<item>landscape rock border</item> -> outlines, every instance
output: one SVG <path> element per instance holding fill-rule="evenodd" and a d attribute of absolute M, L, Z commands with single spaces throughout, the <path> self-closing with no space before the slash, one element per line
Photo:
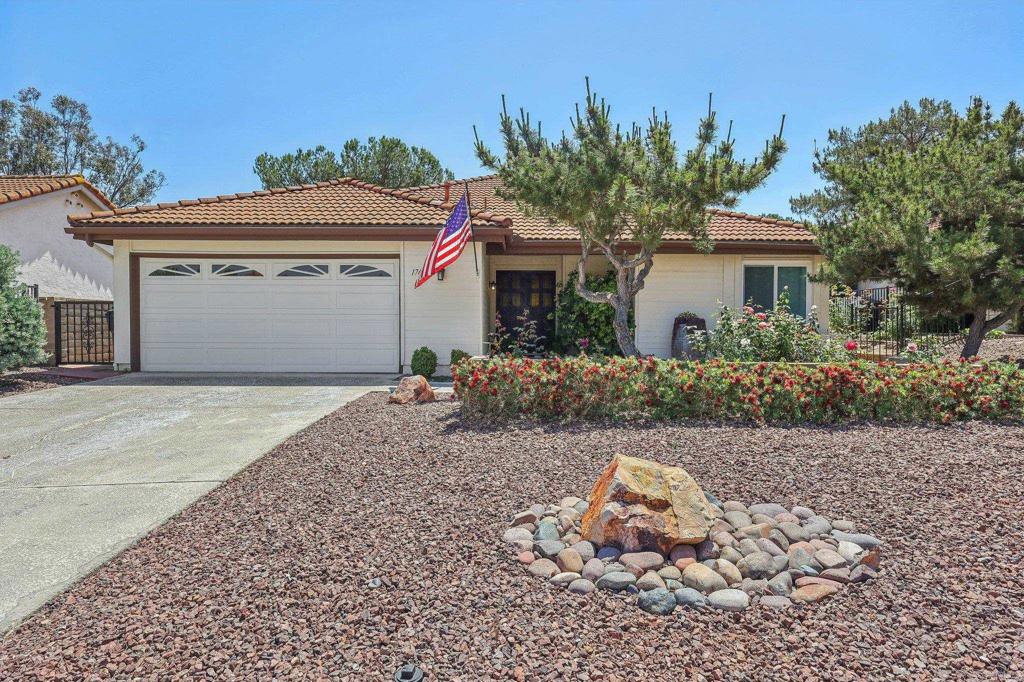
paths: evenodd
<path fill-rule="evenodd" d="M 881 540 L 858 531 L 854 522 L 829 519 L 804 506 L 785 507 L 774 503 L 758 503 L 747 506 L 733 499 L 723 503 L 705 492 L 714 519 L 708 536 L 696 544 L 676 544 L 667 555 L 657 551 L 622 552 L 618 547 L 596 545 L 581 536 L 581 521 L 590 504 L 579 497 L 565 497 L 556 504 L 535 504 L 515 515 L 501 540 L 512 549 L 516 559 L 531 574 L 580 596 L 599 591 L 635 597 L 639 608 L 655 615 L 669 615 L 679 608 L 706 608 L 738 613 L 756 605 L 773 609 L 788 609 L 822 601 L 853 585 L 876 578 L 880 566 Z"/>

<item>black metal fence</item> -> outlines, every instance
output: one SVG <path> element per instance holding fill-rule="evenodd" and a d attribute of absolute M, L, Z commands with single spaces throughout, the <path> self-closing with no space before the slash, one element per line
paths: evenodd
<path fill-rule="evenodd" d="M 833 296 L 830 302 L 830 328 L 832 333 L 856 341 L 861 353 L 879 357 L 891 357 L 904 353 L 911 341 L 943 346 L 957 342 L 962 338 L 962 330 L 970 323 L 969 319 L 953 319 L 923 316 L 917 307 L 906 301 L 903 290 L 898 287 L 880 287 L 859 290 L 843 296 Z"/>
<path fill-rule="evenodd" d="M 78 301 L 59 301 L 54 304 L 54 335 L 56 364 L 105 364 L 113 362 L 113 306 L 112 302 Z"/>

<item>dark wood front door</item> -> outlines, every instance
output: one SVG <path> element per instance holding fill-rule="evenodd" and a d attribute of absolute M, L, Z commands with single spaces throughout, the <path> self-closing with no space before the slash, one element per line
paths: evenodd
<path fill-rule="evenodd" d="M 505 327 L 511 331 L 521 324 L 518 320 L 526 310 L 527 319 L 536 322 L 537 333 L 544 337 L 544 345 L 548 346 L 552 340 L 554 329 L 553 315 L 555 306 L 556 273 L 552 271 L 496 271 L 496 312 Z"/>

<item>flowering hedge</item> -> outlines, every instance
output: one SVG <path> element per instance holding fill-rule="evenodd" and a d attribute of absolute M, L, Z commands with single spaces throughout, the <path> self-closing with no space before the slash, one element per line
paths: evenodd
<path fill-rule="evenodd" d="M 454 388 L 465 415 L 492 421 L 521 417 L 543 420 L 614 419 L 705 419 L 751 421 L 762 423 L 836 423 L 864 420 L 906 422 L 946 422 L 975 419 L 999 421 L 1024 421 L 1024 371 L 1015 365 L 997 363 L 976 365 L 964 362 L 937 364 L 881 364 L 861 361 L 813 366 L 781 363 L 748 364 L 716 361 L 701 363 L 613 357 L 599 361 L 583 356 L 539 360 L 499 357 L 463 362 L 453 369 Z"/>

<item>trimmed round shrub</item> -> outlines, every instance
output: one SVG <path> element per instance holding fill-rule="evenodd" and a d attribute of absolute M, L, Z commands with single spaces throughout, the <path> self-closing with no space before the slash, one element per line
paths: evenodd
<path fill-rule="evenodd" d="M 412 356 L 411 363 L 411 370 L 414 375 L 421 375 L 429 381 L 437 370 L 438 358 L 436 353 L 427 347 L 423 346 L 415 350 Z"/>
<path fill-rule="evenodd" d="M 450 356 L 450 360 L 449 364 L 453 367 L 463 361 L 471 358 L 471 355 L 467 352 L 460 349 L 452 349 Z"/>

